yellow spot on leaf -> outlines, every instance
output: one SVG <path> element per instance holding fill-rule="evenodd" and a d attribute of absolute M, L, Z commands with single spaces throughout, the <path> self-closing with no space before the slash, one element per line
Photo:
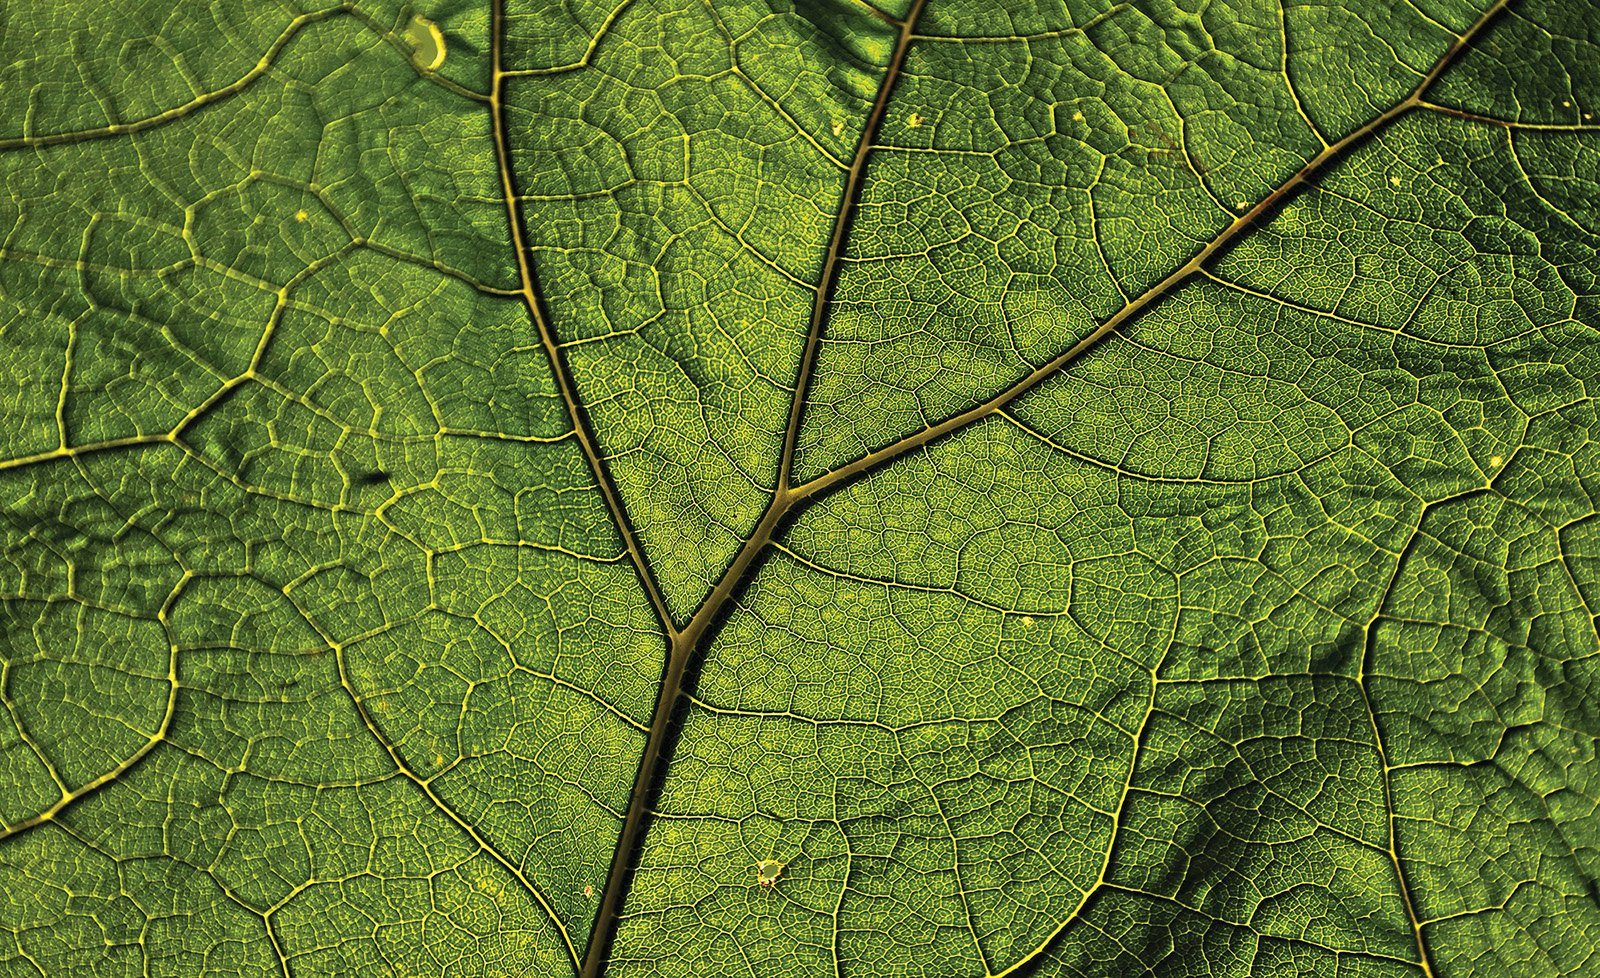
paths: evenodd
<path fill-rule="evenodd" d="M 836 137 L 842 135 L 845 127 L 845 123 L 842 120 L 834 119 L 831 125 L 831 131 Z"/>
<path fill-rule="evenodd" d="M 294 213 L 294 218 L 297 222 L 304 223 L 308 220 L 309 216 L 308 212 L 304 209 L 299 209 Z"/>
<path fill-rule="evenodd" d="M 415 64 L 424 71 L 435 71 L 442 65 L 446 55 L 446 43 L 443 33 L 435 23 L 417 14 L 404 30 L 404 37 L 413 47 L 412 58 Z"/>
<path fill-rule="evenodd" d="M 1402 181 L 1401 177 L 1397 175 L 1392 175 L 1389 179 L 1389 181 L 1392 185 L 1397 187 L 1401 185 Z"/>
<path fill-rule="evenodd" d="M 920 127 L 923 122 L 923 117 L 916 113 L 912 113 L 907 120 L 907 124 L 908 128 L 915 129 Z"/>
<path fill-rule="evenodd" d="M 1491 468 L 1498 468 L 1504 464 L 1504 460 L 1503 457 L 1497 455 L 1492 457 L 1490 460 L 1490 464 Z"/>
<path fill-rule="evenodd" d="M 765 887 L 775 886 L 786 864 L 774 859 L 762 859 L 756 865 L 756 881 L 758 885 Z"/>
<path fill-rule="evenodd" d="M 1075 121 L 1081 122 L 1085 120 L 1084 112 L 1078 111 L 1073 113 L 1072 119 Z"/>

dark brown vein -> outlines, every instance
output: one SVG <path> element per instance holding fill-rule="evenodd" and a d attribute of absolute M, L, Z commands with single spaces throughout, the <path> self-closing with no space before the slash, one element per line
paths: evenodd
<path fill-rule="evenodd" d="M 1476 113 L 1456 107 L 1420 100 L 1417 107 L 1446 116 L 1483 125 L 1494 126 L 1507 129 L 1540 132 L 1585 132 L 1600 131 L 1600 123 L 1548 123 L 1524 122 Z"/>
<path fill-rule="evenodd" d="M 490 105 L 496 155 L 520 285 L 518 292 L 538 333 L 579 444 L 598 485 L 611 519 L 622 539 L 634 569 L 667 636 L 677 634 L 674 620 L 661 594 L 648 560 L 600 453 L 535 286 L 526 243 L 519 196 L 516 190 L 505 120 L 505 84 L 508 74 L 503 68 L 504 0 L 493 0 L 491 16 L 492 83 Z"/>
<path fill-rule="evenodd" d="M 821 272 L 786 426 L 775 489 L 766 510 L 726 571 L 681 632 L 670 634 L 671 650 L 653 713 L 649 735 L 630 796 L 630 804 L 619 838 L 584 960 L 580 978 L 595 978 L 604 972 L 623 900 L 631 881 L 637 850 L 648 820 L 652 789 L 678 735 L 674 715 L 690 666 L 700 651 L 702 639 L 796 500 L 788 485 L 807 391 L 844 248 L 872 146 L 911 45 L 915 24 L 926 0 L 915 0 L 907 18 L 898 24 L 899 34 L 849 169 Z"/>
<path fill-rule="evenodd" d="M 806 339 L 785 430 L 775 495 L 783 495 L 789 488 L 794 456 L 821 335 L 827 319 L 838 278 L 839 262 L 849 234 L 869 156 L 911 43 L 914 27 L 927 0 L 915 0 L 905 20 L 901 23 L 895 47 L 848 171 L 839 211 L 836 217 L 815 293 Z"/>
<path fill-rule="evenodd" d="M 1425 978 L 1434 978 L 1435 972 L 1422 922 L 1418 914 L 1398 846 L 1397 816 L 1392 787 L 1392 772 L 1396 769 L 1390 762 L 1377 709 L 1373 701 L 1369 678 L 1372 673 L 1376 651 L 1376 629 L 1403 570 L 1408 556 L 1423 535 L 1422 528 L 1431 510 L 1437 505 L 1462 499 L 1482 491 L 1476 488 L 1466 492 L 1422 505 L 1417 514 L 1415 526 L 1397 550 L 1393 569 L 1379 594 L 1372 616 L 1364 625 L 1362 653 L 1358 666 L 1356 681 L 1364 703 L 1382 776 L 1382 787 L 1387 837 L 1383 849 L 1395 873 L 1399 893 L 1418 956 L 1417 963 Z"/>
<path fill-rule="evenodd" d="M 1398 847 L 1397 816 L 1392 787 L 1392 773 L 1394 769 L 1390 762 L 1376 708 L 1369 688 L 1368 673 L 1374 653 L 1376 626 L 1405 562 L 1406 555 L 1421 532 L 1421 526 L 1427 511 L 1425 507 L 1418 519 L 1417 528 L 1404 544 L 1396 558 L 1394 571 L 1380 595 L 1373 617 L 1365 626 L 1363 652 L 1357 683 L 1369 720 L 1375 748 L 1382 775 L 1382 789 L 1386 828 L 1386 844 L 1384 852 L 1395 872 L 1399 893 L 1418 956 L 1418 964 L 1425 978 L 1434 978 L 1431 956 L 1422 924 L 1417 912 Z"/>
<path fill-rule="evenodd" d="M 569 961 L 576 967 L 577 953 L 566 927 L 548 897 L 538 885 L 524 873 L 523 869 L 495 846 L 470 822 L 459 814 L 433 787 L 432 779 L 424 778 L 408 765 L 396 746 L 386 737 L 366 706 L 350 676 L 344 646 L 332 641 L 330 636 L 323 634 L 324 642 L 333 649 L 340 684 L 355 708 L 362 723 L 377 745 L 386 753 L 398 774 L 417 788 L 435 810 L 444 816 L 520 885 L 523 890 L 539 905 L 559 936 Z M 323 630 L 302 612 L 302 616 L 320 635 Z"/>

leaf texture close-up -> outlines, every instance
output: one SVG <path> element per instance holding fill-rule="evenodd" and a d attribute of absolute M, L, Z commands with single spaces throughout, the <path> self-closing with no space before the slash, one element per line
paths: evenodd
<path fill-rule="evenodd" d="M 1600 3 L 1582 0 L 0 0 L 0 976 L 939 978 L 1597 978 L 1600 959 Z"/>

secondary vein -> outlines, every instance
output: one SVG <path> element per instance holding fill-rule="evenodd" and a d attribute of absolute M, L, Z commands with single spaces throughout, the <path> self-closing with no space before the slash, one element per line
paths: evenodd
<path fill-rule="evenodd" d="M 1499 0 L 1456 40 L 1412 92 L 1388 110 L 1327 147 L 1244 213 L 1240 214 L 1185 263 L 1129 302 L 1073 346 L 983 403 L 909 435 L 792 489 L 798 503 L 850 482 L 882 464 L 989 417 L 1061 371 L 1122 326 L 1134 320 L 1204 270 L 1239 240 L 1265 223 L 1290 198 L 1355 149 L 1411 111 L 1423 107 L 1426 93 L 1482 32 L 1514 1 Z"/>
<path fill-rule="evenodd" d="M 835 219 L 814 297 L 806 339 L 785 430 L 775 496 L 782 496 L 789 488 L 795 453 L 804 412 L 804 406 L 813 372 L 821 335 L 827 320 L 833 294 L 837 284 L 840 261 L 851 227 L 869 157 L 895 85 L 901 74 L 917 21 L 927 0 L 915 0 L 905 20 L 900 23 L 897 41 L 848 170 L 840 207 Z"/>
<path fill-rule="evenodd" d="M 535 284 L 524 234 L 519 195 L 516 190 L 505 120 L 505 81 L 510 75 L 503 67 L 505 0 L 494 0 L 491 11 L 492 80 L 490 106 L 497 162 L 520 283 L 517 294 L 522 298 L 544 349 L 562 401 L 568 413 L 577 440 L 594 476 L 612 521 L 620 535 L 641 584 L 668 638 L 678 634 L 674 620 L 663 598 L 653 572 L 592 433 Z"/>

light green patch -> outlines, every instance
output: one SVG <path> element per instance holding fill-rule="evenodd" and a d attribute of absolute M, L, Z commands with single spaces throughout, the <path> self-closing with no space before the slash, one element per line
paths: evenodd
<path fill-rule="evenodd" d="M 403 35 L 413 48 L 412 58 L 420 69 L 431 72 L 438 70 L 444 62 L 447 52 L 445 35 L 436 23 L 418 14 L 414 15 L 403 31 Z"/>
<path fill-rule="evenodd" d="M 764 859 L 757 862 L 756 867 L 756 884 L 765 887 L 772 887 L 777 883 L 785 867 L 784 863 L 774 859 Z"/>

